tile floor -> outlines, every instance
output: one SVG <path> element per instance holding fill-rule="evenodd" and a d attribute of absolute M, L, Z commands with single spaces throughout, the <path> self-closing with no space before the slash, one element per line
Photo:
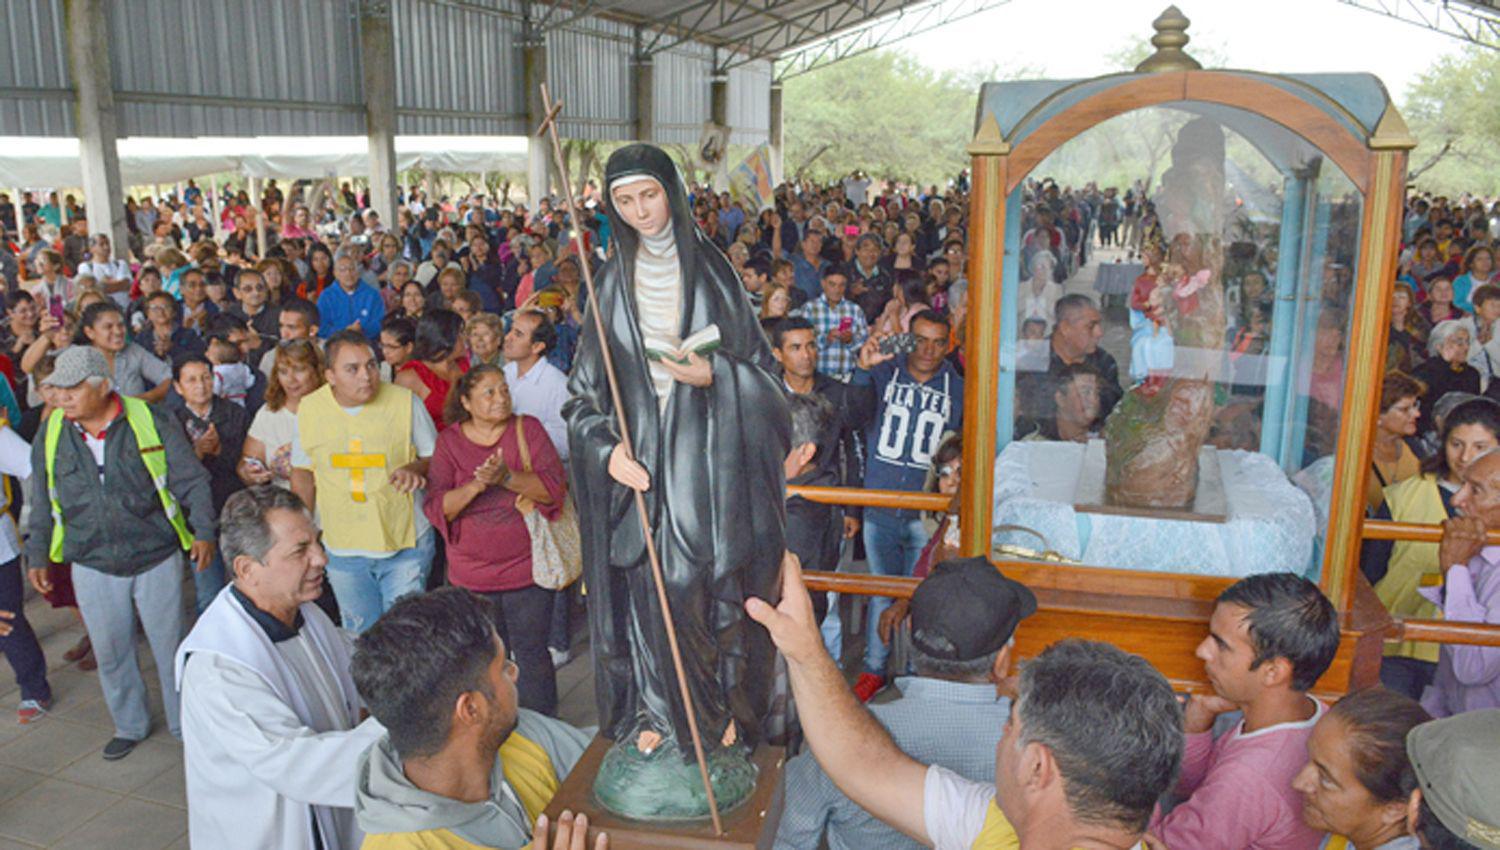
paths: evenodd
<path fill-rule="evenodd" d="M 27 726 L 16 724 L 13 713 L 20 696 L 9 667 L 0 663 L 0 850 L 98 848 L 114 850 L 163 850 L 189 847 L 181 744 L 165 733 L 153 660 L 142 639 L 138 655 L 150 693 L 157 730 L 126 759 L 105 763 L 100 751 L 112 735 L 113 727 L 94 673 L 83 673 L 60 658 L 82 636 L 82 628 L 72 611 L 51 609 L 42 599 L 32 598 L 25 609 L 48 657 L 54 700 L 51 714 Z M 586 651 L 559 671 L 560 716 L 579 726 L 594 725 L 596 716 L 591 668 Z"/>

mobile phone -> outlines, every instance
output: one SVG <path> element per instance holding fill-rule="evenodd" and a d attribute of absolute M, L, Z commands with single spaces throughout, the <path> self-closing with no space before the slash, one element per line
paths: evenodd
<path fill-rule="evenodd" d="M 850 332 L 852 329 L 853 321 L 852 317 L 846 316 L 841 318 L 838 327 L 838 332 L 841 334 Z"/>
<path fill-rule="evenodd" d="M 893 355 L 901 355 L 910 354 L 916 348 L 916 339 L 914 334 L 908 333 L 891 335 L 879 342 L 879 349 L 882 354 Z"/>

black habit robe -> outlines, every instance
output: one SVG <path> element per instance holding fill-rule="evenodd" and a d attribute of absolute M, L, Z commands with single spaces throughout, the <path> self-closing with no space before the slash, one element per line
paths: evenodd
<path fill-rule="evenodd" d="M 598 299 L 636 457 L 651 477 L 650 489 L 644 494 L 652 537 L 659 553 L 684 667 L 705 747 L 713 749 L 733 719 L 740 745 L 748 750 L 761 741 L 771 699 L 775 650 L 767 632 L 744 613 L 743 602 L 753 596 L 777 603 L 786 529 L 784 462 L 791 445 L 789 415 L 770 348 L 740 282 L 724 255 L 697 229 L 682 180 L 669 157 L 658 148 L 637 143 L 613 153 L 606 166 L 606 208 L 613 228 L 615 252 L 596 275 Z M 630 742 L 640 731 L 654 730 L 691 760 L 691 741 L 632 491 L 610 478 L 607 462 L 620 437 L 592 314 L 586 315 L 563 412 L 569 431 L 571 486 L 579 514 L 601 732 L 618 742 Z M 655 178 L 667 194 L 681 275 L 681 338 L 717 323 L 723 343 L 711 356 L 712 386 L 700 389 L 676 381 L 664 409 L 659 405 L 644 353 L 634 287 L 639 236 L 608 201 L 608 188 L 621 178 L 644 174 Z"/>

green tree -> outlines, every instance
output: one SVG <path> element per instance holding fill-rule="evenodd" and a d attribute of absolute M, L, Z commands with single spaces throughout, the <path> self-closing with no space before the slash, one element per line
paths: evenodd
<path fill-rule="evenodd" d="M 997 71 L 936 72 L 905 53 L 887 50 L 866 53 L 787 80 L 784 97 L 786 149 L 783 162 L 789 179 L 798 173 L 815 180 L 831 180 L 860 168 L 875 178 L 940 183 L 952 177 L 968 164 L 964 149 L 972 137 L 979 84 Z"/>
<path fill-rule="evenodd" d="M 1462 54 L 1440 58 L 1409 88 L 1403 112 L 1419 144 L 1410 159 L 1410 179 L 1424 189 L 1450 194 L 1467 192 L 1493 194 L 1500 190 L 1500 114 L 1494 106 L 1500 99 L 1500 53 L 1482 48 L 1472 48 Z"/>

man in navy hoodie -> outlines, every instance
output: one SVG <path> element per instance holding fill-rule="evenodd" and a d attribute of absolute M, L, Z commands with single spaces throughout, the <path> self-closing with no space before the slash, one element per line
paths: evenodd
<path fill-rule="evenodd" d="M 860 350 L 854 383 L 871 386 L 875 396 L 875 417 L 865 432 L 866 459 L 865 488 L 917 492 L 923 489 L 934 452 L 947 432 L 961 430 L 963 410 L 963 379 L 946 359 L 949 350 L 950 320 L 931 309 L 917 314 L 909 325 L 916 344 L 910 355 L 882 354 L 879 337 L 872 337 Z M 864 543 L 872 574 L 910 576 L 928 537 L 917 511 L 869 508 L 864 511 Z M 877 632 L 878 619 L 890 600 L 872 596 L 867 621 L 864 670 L 855 684 L 855 693 L 866 702 L 885 685 L 884 671 L 889 651 Z"/>

